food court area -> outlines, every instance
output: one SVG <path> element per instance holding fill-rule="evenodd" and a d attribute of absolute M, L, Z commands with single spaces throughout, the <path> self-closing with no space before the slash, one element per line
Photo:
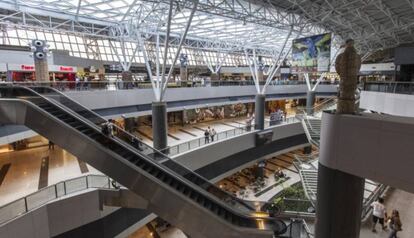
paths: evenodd
<path fill-rule="evenodd" d="M 286 188 L 300 182 L 300 177 L 298 171 L 293 164 L 297 156 L 303 157 L 316 151 L 316 148 L 312 148 L 312 151 L 300 148 L 295 150 L 280 154 L 269 155 L 264 159 L 225 178 L 217 182 L 216 185 L 222 189 L 240 198 L 245 200 L 267 202 L 272 199 Z"/>

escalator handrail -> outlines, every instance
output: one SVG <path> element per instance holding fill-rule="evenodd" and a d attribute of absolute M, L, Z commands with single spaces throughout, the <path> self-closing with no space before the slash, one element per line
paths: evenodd
<path fill-rule="evenodd" d="M 141 157 L 145 158 L 146 162 L 157 168 L 177 180 L 182 184 L 196 191 L 206 198 L 222 207 L 224 209 L 236 216 L 249 220 L 250 219 L 256 219 L 250 214 L 245 214 L 241 213 L 238 209 L 235 209 L 223 201 L 217 198 L 203 189 L 201 189 L 197 185 L 193 184 L 186 179 L 181 177 L 181 175 L 177 175 L 174 171 L 170 170 L 168 167 L 162 166 L 158 163 L 155 163 L 152 159 L 148 159 L 145 155 L 140 154 L 133 150 L 127 147 L 130 152 Z M 99 133 L 103 135 L 100 130 L 96 130 L 96 126 L 91 126 L 90 123 L 77 115 L 72 113 L 58 104 L 38 94 L 35 97 L 48 103 L 56 107 L 63 112 L 68 114 L 85 125 L 95 130 Z M 76 130 L 41 108 L 31 101 L 30 102 L 30 98 L 22 99 L 17 98 L 13 99 L 7 99 L 9 100 L 20 101 L 33 107 L 36 108 L 59 123 L 72 129 Z M 141 169 L 136 165 L 131 163 L 120 155 L 110 149 L 111 153 L 120 157 L 122 162 L 128 162 L 128 164 L 132 164 L 135 169 Z M 276 219 L 272 217 L 265 217 L 261 219 L 269 222 Z M 23 87 L 8 87 L 10 88 L 27 89 Z M 90 140 L 92 139 L 80 132 L 79 133 Z M 107 138 L 115 142 L 117 142 L 111 138 Z M 150 173 L 149 176 L 154 177 Z M 102 144 L 93 141 L 100 145 Z M 125 147 L 123 144 L 120 145 Z M 143 170 L 146 174 L 147 172 Z M 153 179 L 159 180 L 155 178 Z"/>
<path fill-rule="evenodd" d="M 173 160 L 168 156 L 156 149 L 150 146 L 142 141 L 139 142 L 143 144 L 148 148 L 158 154 L 163 156 L 165 160 L 172 162 L 176 166 L 178 166 L 190 173 L 196 176 L 200 179 L 204 181 L 204 183 L 209 185 L 209 188 L 213 188 L 215 191 L 232 198 L 234 200 L 245 207 L 251 210 L 256 210 L 249 202 L 234 196 L 227 192 L 219 188 L 215 185 L 197 173 L 191 170 L 184 165 L 178 163 Z M 29 89 L 34 91 L 39 94 L 42 94 L 35 89 L 41 89 L 50 91 L 57 94 L 72 103 L 81 108 L 82 110 L 87 111 L 94 116 L 106 122 L 107 120 L 98 114 L 89 109 L 77 102 L 72 99 L 58 90 L 50 87 L 40 86 L 35 86 L 33 87 L 29 87 Z M 114 124 L 117 130 L 121 132 L 130 138 L 134 138 L 138 140 L 140 139 L 121 128 Z M 122 142 L 127 144 L 127 145 L 132 147 L 135 151 L 137 149 L 130 144 L 132 139 L 128 140 L 128 142 L 125 141 L 116 134 L 114 135 Z M 269 203 L 263 202 L 259 202 L 261 203 L 260 207 L 263 207 Z M 75 113 L 78 113 L 71 108 L 67 108 Z M 84 118 L 88 120 L 88 118 Z M 142 153 L 138 151 L 138 153 Z"/>

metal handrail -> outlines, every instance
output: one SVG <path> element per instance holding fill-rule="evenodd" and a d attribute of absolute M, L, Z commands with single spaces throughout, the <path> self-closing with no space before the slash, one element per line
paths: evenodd
<path fill-rule="evenodd" d="M 73 193 L 93 188 L 118 189 L 113 187 L 111 183 L 111 179 L 107 176 L 103 175 L 86 175 L 83 176 L 62 181 L 44 188 L 18 199 L 8 203 L 0 207 L 0 224 L 3 224 L 9 221 L 27 213 L 54 200 Z M 72 181 L 84 181 L 83 186 L 78 187 L 78 189 L 68 190 L 71 184 L 76 184 Z M 105 182 L 101 186 L 97 185 L 93 182 L 93 178 L 105 179 Z M 40 197 L 41 200 L 30 201 L 36 197 Z M 21 203 L 19 207 L 15 205 Z"/>

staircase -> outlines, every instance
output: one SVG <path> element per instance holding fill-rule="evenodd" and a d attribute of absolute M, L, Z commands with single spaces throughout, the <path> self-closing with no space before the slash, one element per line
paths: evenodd
<path fill-rule="evenodd" d="M 310 143 L 316 147 L 319 148 L 320 143 L 321 123 L 322 123 L 320 118 L 305 116 L 302 120 L 302 124 L 306 135 Z"/>

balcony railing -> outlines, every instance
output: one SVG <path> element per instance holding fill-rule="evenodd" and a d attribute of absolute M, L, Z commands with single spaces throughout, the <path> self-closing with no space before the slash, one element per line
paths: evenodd
<path fill-rule="evenodd" d="M 364 84 L 364 90 L 367 91 L 383 92 L 387 93 L 406 94 L 414 94 L 414 82 L 397 82 L 393 81 L 395 82 L 368 82 Z"/>
<path fill-rule="evenodd" d="M 211 135 L 207 140 L 203 135 L 198 138 L 169 147 L 164 149 L 160 151 L 169 155 L 169 156 L 173 156 L 195 149 L 199 147 L 219 141 L 233 137 L 239 135 L 255 130 L 254 127 L 254 123 L 250 126 L 245 125 L 240 123 L 239 122 L 237 128 L 235 128 L 217 133 L 212 141 Z M 294 116 L 288 117 L 279 123 L 281 124 L 288 124 L 297 122 L 301 121 Z M 265 128 L 270 128 L 270 122 L 266 120 L 265 124 Z"/>
<path fill-rule="evenodd" d="M 81 191 L 93 188 L 100 188 L 113 189 L 115 188 L 110 178 L 104 175 L 87 175 L 81 177 L 75 178 L 60 182 L 56 184 L 46 187 L 28 195 L 22 198 L 16 200 L 0 207 L 0 225 L 26 213 L 31 211 L 45 204 L 61 197 Z"/>

